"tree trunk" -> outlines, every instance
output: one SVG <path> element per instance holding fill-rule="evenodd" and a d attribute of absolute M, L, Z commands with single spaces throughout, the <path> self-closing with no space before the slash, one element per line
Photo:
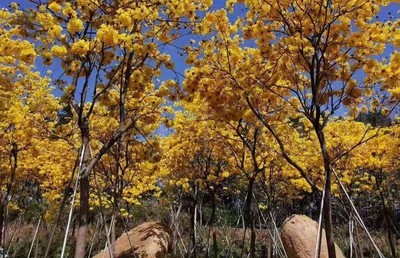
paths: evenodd
<path fill-rule="evenodd" d="M 390 217 L 390 212 L 391 214 L 389 207 L 385 204 L 386 196 L 384 193 L 385 189 L 381 188 L 381 185 L 383 180 L 381 178 L 377 177 L 376 182 L 376 186 L 379 191 L 380 199 L 381 199 L 382 211 L 384 216 L 386 229 L 387 229 L 387 236 L 392 255 L 393 258 L 396 258 L 397 256 L 395 243 L 393 242 L 392 233 L 392 227 Z"/>
<path fill-rule="evenodd" d="M 76 237 L 75 258 L 84 258 L 86 250 L 88 229 L 89 209 L 89 197 L 90 191 L 89 178 L 88 176 L 84 176 L 80 178 L 80 195 L 79 218 L 79 224 Z M 82 148 L 83 154 L 83 158 L 79 172 L 78 176 L 81 176 L 85 171 L 90 160 L 90 152 L 89 131 L 88 127 L 81 128 L 82 132 L 82 141 L 84 148 Z"/>
<path fill-rule="evenodd" d="M 3 244 L 4 240 L 3 238 L 5 234 L 4 233 L 4 214 L 5 210 L 3 204 L 1 204 L 0 207 L 0 247 L 4 247 Z"/>
<path fill-rule="evenodd" d="M 114 213 L 113 217 L 112 215 L 111 226 L 111 241 L 110 246 L 111 244 L 111 249 L 112 257 L 115 257 L 115 248 L 116 234 L 115 230 L 116 220 L 116 213 Z"/>
<path fill-rule="evenodd" d="M 76 241 L 75 258 L 85 258 L 86 246 L 87 242 L 86 240 L 88 232 L 89 202 L 89 177 L 82 177 L 80 183 L 80 197 L 79 220 L 79 226 L 77 232 Z"/>
<path fill-rule="evenodd" d="M 335 248 L 334 243 L 333 229 L 332 227 L 333 223 L 332 222 L 331 201 L 331 172 L 329 171 L 326 176 L 327 176 L 324 203 L 324 208 L 323 212 L 325 229 L 326 235 L 327 243 L 329 258 L 336 258 Z"/>
<path fill-rule="evenodd" d="M 248 186 L 248 190 L 246 200 L 246 207 L 245 205 L 246 210 L 245 214 L 246 220 L 245 218 L 246 223 L 246 227 L 250 226 L 251 231 L 250 244 L 250 258 L 256 257 L 255 256 L 255 239 L 256 241 L 255 232 L 255 228 L 253 214 L 251 205 L 252 203 L 252 199 L 254 183 L 255 178 L 250 178 Z"/>
<path fill-rule="evenodd" d="M 390 212 L 388 208 L 385 203 L 385 200 L 382 194 L 381 192 L 381 198 L 383 211 L 385 220 L 385 224 L 387 229 L 387 236 L 388 240 L 392 255 L 393 258 L 397 258 L 395 243 L 393 242 L 392 231 L 392 227 L 390 222 L 390 218 L 389 214 Z"/>
<path fill-rule="evenodd" d="M 314 126 L 315 130 L 319 141 L 324 163 L 324 168 L 326 177 L 325 188 L 324 207 L 323 211 L 324 223 L 325 228 L 328 251 L 329 258 L 336 258 L 336 254 L 335 250 L 333 230 L 332 214 L 331 201 L 331 188 L 332 174 L 330 161 L 330 157 L 327 149 L 326 144 L 324 133 L 321 128 L 318 119 Z"/>
<path fill-rule="evenodd" d="M 218 256 L 218 245 L 217 241 L 216 230 L 213 230 L 212 239 L 213 237 L 213 246 L 214 258 L 217 258 Z"/>
<path fill-rule="evenodd" d="M 196 233 L 196 218 L 195 213 L 196 211 L 195 206 L 198 204 L 194 203 L 190 208 L 191 218 L 190 217 L 191 227 L 191 236 L 192 248 L 190 257 L 196 258 L 197 256 L 197 252 L 196 247 L 197 243 L 196 238 L 197 238 Z"/>
<path fill-rule="evenodd" d="M 194 191 L 194 195 L 193 202 L 190 208 L 191 217 L 190 222 L 191 220 L 191 238 L 192 244 L 191 257 L 196 258 L 197 256 L 197 232 L 196 228 L 197 220 L 197 215 L 198 195 L 198 187 L 196 184 Z"/>
<path fill-rule="evenodd" d="M 255 228 L 254 221 L 252 218 L 251 225 L 251 231 L 250 248 L 250 258 L 256 257 L 255 256 L 255 249 L 256 239 Z"/>
<path fill-rule="evenodd" d="M 387 217 L 386 216 L 387 231 L 387 235 L 389 243 L 391 249 L 392 257 L 395 258 L 397 257 L 395 244 L 392 237 L 392 228 L 390 224 L 389 218 Z"/>

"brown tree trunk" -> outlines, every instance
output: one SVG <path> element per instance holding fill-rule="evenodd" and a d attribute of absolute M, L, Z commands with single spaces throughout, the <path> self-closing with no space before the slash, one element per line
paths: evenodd
<path fill-rule="evenodd" d="M 397 257 L 396 249 L 395 244 L 393 240 L 392 233 L 392 228 L 390 224 L 390 222 L 387 217 L 386 219 L 387 229 L 387 235 L 389 243 L 391 249 L 392 257 L 395 258 Z"/>
<path fill-rule="evenodd" d="M 388 240 L 392 255 L 393 258 L 396 258 L 397 256 L 395 242 L 394 244 L 392 233 L 392 226 L 390 222 L 390 216 L 389 214 L 390 212 L 386 204 L 385 203 L 385 199 L 381 192 L 381 197 L 383 212 L 384 213 L 385 223 L 387 231 L 387 236 Z"/>
<path fill-rule="evenodd" d="M 382 182 L 383 180 L 381 178 L 377 177 L 376 182 L 376 186 L 378 190 L 379 188 L 379 193 L 381 201 L 383 215 L 384 215 L 386 230 L 387 228 L 387 236 L 392 255 L 393 258 L 397 257 L 396 247 L 392 237 L 392 227 L 390 217 L 390 212 L 391 214 L 389 207 L 385 204 L 386 196 L 384 193 L 385 189 L 381 187 Z"/>
<path fill-rule="evenodd" d="M 89 210 L 89 195 L 90 191 L 89 176 L 83 176 L 80 180 L 80 195 L 79 218 L 79 224 L 76 237 L 75 258 L 85 258 L 86 249 L 87 241 L 88 228 Z M 79 172 L 78 176 L 81 176 L 86 170 L 88 164 L 90 160 L 90 152 L 89 131 L 88 127 L 81 128 L 82 132 L 82 142 L 85 147 L 81 150 L 84 151 L 82 163 Z"/>
<path fill-rule="evenodd" d="M 85 258 L 86 246 L 87 242 L 86 240 L 88 232 L 88 228 L 89 198 L 89 177 L 82 177 L 80 183 L 80 197 L 79 220 L 79 226 L 77 231 L 76 242 L 75 254 L 75 258 Z"/>
<path fill-rule="evenodd" d="M 197 256 L 197 233 L 196 229 L 197 219 L 197 215 L 198 195 L 198 187 L 196 184 L 194 191 L 194 196 L 192 200 L 191 201 L 190 210 L 191 218 L 190 216 L 191 228 L 191 234 L 192 250 L 188 250 L 190 255 L 190 257 L 196 258 Z"/>
<path fill-rule="evenodd" d="M 255 178 L 251 178 L 249 182 L 248 189 L 248 191 L 246 199 L 246 209 L 245 214 L 246 220 L 245 218 L 246 223 L 246 227 L 250 226 L 251 233 L 250 242 L 250 258 L 256 257 L 255 256 L 255 239 L 256 241 L 255 232 L 255 228 L 253 215 L 252 206 L 251 208 L 254 183 Z"/>
<path fill-rule="evenodd" d="M 255 228 L 254 221 L 252 218 L 251 225 L 251 231 L 250 248 L 250 258 L 255 257 L 255 247 L 256 239 Z"/>
<path fill-rule="evenodd" d="M 327 174 L 326 186 L 324 202 L 324 208 L 323 213 L 324 219 L 324 223 L 326 235 L 327 243 L 329 258 L 336 258 L 335 248 L 334 244 L 333 227 L 332 217 L 331 204 L 331 174 L 330 170 Z"/>
<path fill-rule="evenodd" d="M 326 177 L 325 188 L 324 207 L 323 211 L 324 223 L 325 228 L 328 251 L 329 258 L 336 258 L 336 254 L 334 242 L 333 227 L 332 217 L 331 198 L 331 190 L 332 174 L 330 161 L 330 157 L 326 146 L 326 142 L 324 134 L 319 124 L 319 120 L 318 118 L 316 123 L 315 121 L 314 127 L 319 141 L 324 163 L 324 168 Z"/>
<path fill-rule="evenodd" d="M 214 258 L 217 258 L 218 256 L 218 246 L 217 239 L 216 230 L 213 230 L 212 236 L 213 240 L 213 248 Z"/>
<path fill-rule="evenodd" d="M 5 210 L 3 204 L 1 204 L 0 207 L 0 247 L 5 247 L 3 246 L 4 238 L 3 240 L 4 234 L 4 214 Z"/>

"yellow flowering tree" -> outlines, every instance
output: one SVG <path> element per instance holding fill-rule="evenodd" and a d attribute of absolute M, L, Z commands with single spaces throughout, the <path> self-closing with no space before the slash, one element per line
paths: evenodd
<path fill-rule="evenodd" d="M 394 258 L 397 254 L 393 234 L 397 229 L 393 222 L 394 214 L 394 208 L 398 204 L 397 200 L 396 193 L 399 186 L 398 181 L 399 174 L 398 151 L 399 142 L 398 133 L 398 125 L 391 125 L 380 129 L 376 137 L 362 144 L 352 152 L 336 162 L 334 166 L 337 170 L 343 184 L 347 189 L 351 197 L 357 202 L 361 204 L 365 203 L 368 199 L 379 214 L 382 227 L 385 228 L 388 242 L 387 246 L 389 247 Z M 354 144 L 354 139 L 359 138 L 365 129 L 366 125 L 358 122 L 342 121 L 333 125 L 327 127 L 327 133 L 328 143 L 332 141 L 332 157 L 341 152 L 341 148 L 347 149 Z M 339 186 L 335 184 L 333 187 L 333 193 L 340 194 Z M 336 147 L 333 147 L 333 143 Z"/>
<path fill-rule="evenodd" d="M 162 140 L 163 157 L 161 161 L 161 170 L 164 171 L 163 176 L 165 180 L 165 189 L 172 198 L 179 198 L 179 203 L 189 207 L 191 233 L 190 233 L 192 256 L 196 257 L 198 252 L 197 215 L 200 206 L 207 207 L 206 202 L 202 202 L 206 197 L 209 201 L 209 206 L 212 212 L 207 219 L 207 226 L 209 226 L 207 246 L 207 255 L 210 251 L 210 236 L 212 228 L 217 219 L 216 213 L 222 194 L 227 191 L 233 191 L 233 189 L 227 190 L 229 183 L 235 176 L 236 169 L 232 166 L 228 148 L 220 132 L 226 131 L 227 127 L 222 127 L 221 123 L 199 116 L 185 112 L 176 112 L 172 123 L 173 133 Z M 216 255 L 218 247 L 216 238 L 214 235 L 213 240 L 213 251 Z"/>
<path fill-rule="evenodd" d="M 82 164 L 79 169 L 80 187 L 79 229 L 77 234 L 75 257 L 84 257 L 85 253 L 89 218 L 89 198 L 91 193 L 90 180 L 93 169 L 112 146 L 128 138 L 141 135 L 144 137 L 155 128 L 155 122 L 161 114 L 160 107 L 164 95 L 157 91 L 153 78 L 160 75 L 162 67 L 172 68 L 173 64 L 169 55 L 161 52 L 161 47 L 179 37 L 185 23 L 193 22 L 196 17 L 196 11 L 206 9 L 212 4 L 209 0 L 183 1 L 154 0 L 150 1 L 102 1 L 79 0 L 77 1 L 43 1 L 32 10 L 19 10 L 16 4 L 12 6 L 10 24 L 15 27 L 14 35 L 30 37 L 37 53 L 46 64 L 56 67 L 61 65 L 63 71 L 55 79 L 63 95 L 62 100 L 72 111 L 72 118 L 75 129 L 80 135 L 79 143 L 82 155 Z M 96 115 L 108 118 L 109 131 L 99 140 L 94 138 Z M 25 52 L 23 59 L 31 59 L 31 53 Z"/>
<path fill-rule="evenodd" d="M 319 155 L 323 162 L 323 172 L 326 176 L 324 207 L 324 220 L 330 258 L 335 256 L 332 226 L 331 202 L 332 166 L 333 157 L 329 153 L 324 129 L 333 116 L 346 107 L 351 116 L 357 115 L 359 106 L 366 102 L 365 97 L 371 95 L 377 85 L 368 80 L 380 67 L 380 62 L 376 62 L 377 56 L 382 55 L 387 45 L 392 43 L 388 33 L 398 30 L 397 22 L 384 22 L 374 19 L 382 6 L 388 5 L 392 1 L 261 1 L 234 1 L 227 1 L 227 8 L 206 14 L 205 19 L 196 29 L 199 34 L 213 33 L 211 40 L 200 42 L 198 46 L 191 48 L 187 62 L 194 66 L 186 73 L 185 89 L 190 94 L 197 94 L 225 119 L 239 119 L 249 109 L 274 138 L 287 162 L 300 172 L 312 188 L 314 184 L 310 176 L 288 153 L 288 149 L 283 140 L 285 136 L 279 129 L 275 121 L 284 121 L 288 118 L 298 118 L 306 120 L 313 130 L 319 147 Z M 246 14 L 234 21 L 230 21 L 226 10 L 234 11 L 244 6 L 248 8 Z M 363 80 L 356 76 L 363 72 L 372 74 Z M 378 106 L 382 99 L 377 96 L 370 106 Z M 384 73 L 396 71 L 385 69 Z"/>
<path fill-rule="evenodd" d="M 206 189 L 211 196 L 212 205 L 215 205 L 215 195 L 222 194 L 227 191 L 238 200 L 242 198 L 243 206 L 239 215 L 243 220 L 243 227 L 251 229 L 250 252 L 254 257 L 256 248 L 255 224 L 258 204 L 263 205 L 267 203 L 270 209 L 279 201 L 288 205 L 292 200 L 302 196 L 302 192 L 310 192 L 311 188 L 298 172 L 287 165 L 279 153 L 279 147 L 273 140 L 261 123 L 249 111 L 243 112 L 233 104 L 230 108 L 222 107 L 215 113 L 212 106 L 198 95 L 183 93 L 181 102 L 179 102 L 186 111 L 185 115 L 179 113 L 175 116 L 173 124 L 174 132 L 167 140 L 165 158 L 167 167 L 171 172 L 171 182 L 191 193 L 194 203 L 198 202 L 196 196 Z M 304 149 L 299 149 L 295 144 L 291 153 L 298 160 L 308 164 L 312 169 L 317 164 L 312 164 L 309 157 L 304 158 Z M 287 130 L 286 143 L 302 141 L 300 133 L 285 125 L 281 130 Z M 224 119 L 220 119 L 224 114 L 228 116 Z M 225 191 L 217 191 L 225 188 Z M 212 208 L 212 216 L 215 212 Z"/>
<path fill-rule="evenodd" d="M 14 197 L 24 197 L 24 185 L 31 185 L 32 189 L 41 189 L 42 184 L 48 183 L 49 176 L 40 172 L 42 165 L 38 160 L 38 152 L 47 149 L 58 141 L 48 140 L 57 122 L 57 113 L 59 106 L 51 91 L 49 78 L 41 76 L 38 72 L 34 72 L 34 63 L 37 54 L 33 44 L 23 38 L 15 36 L 17 29 L 9 25 L 14 16 L 4 10 L 0 10 L 0 53 L 0 145 L 0 162 L 1 166 L 0 183 L 0 232 L 0 246 L 3 246 L 3 225 L 6 206 L 11 202 L 15 204 Z M 26 193 L 32 199 L 35 193 Z M 41 141 L 47 143 L 38 146 Z M 23 208 L 14 205 L 15 209 Z"/>

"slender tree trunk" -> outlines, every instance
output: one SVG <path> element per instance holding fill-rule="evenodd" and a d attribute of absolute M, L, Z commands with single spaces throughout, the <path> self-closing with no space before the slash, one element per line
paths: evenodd
<path fill-rule="evenodd" d="M 325 229 L 326 235 L 327 243 L 329 258 L 336 258 L 335 248 L 334 244 L 333 227 L 331 207 L 331 172 L 327 173 L 326 187 L 326 191 L 324 201 L 324 210 L 323 212 Z"/>
<path fill-rule="evenodd" d="M 218 256 L 218 247 L 217 238 L 216 231 L 214 228 L 212 236 L 213 240 L 213 248 L 214 258 L 217 258 Z"/>
<path fill-rule="evenodd" d="M 213 242 L 213 248 L 214 258 L 217 258 L 218 256 L 218 246 L 217 237 L 217 233 L 214 227 L 213 228 L 212 234 Z"/>
<path fill-rule="evenodd" d="M 10 196 L 13 189 L 14 180 L 16 175 L 16 171 L 18 166 L 18 146 L 16 142 L 12 143 L 12 148 L 11 153 L 9 157 L 10 172 L 11 172 L 10 178 L 6 185 L 6 190 L 4 195 L 1 195 L 2 198 L 0 200 L 1 204 L 0 205 L 0 247 L 4 248 L 5 251 L 6 247 L 6 232 L 7 224 L 8 210 L 9 196 Z"/>
<path fill-rule="evenodd" d="M 2 231 L 3 237 L 3 246 L 4 250 L 8 250 L 11 243 L 11 242 L 8 241 L 8 239 L 6 239 L 6 234 L 8 226 L 8 203 L 7 201 L 5 205 L 4 205 L 3 222 L 3 233 Z"/>
<path fill-rule="evenodd" d="M 329 258 L 336 258 L 336 254 L 334 242 L 333 227 L 332 217 L 331 196 L 331 190 L 332 174 L 330 161 L 330 157 L 327 149 L 325 137 L 321 127 L 320 127 L 318 119 L 314 126 L 315 130 L 319 141 L 324 163 L 324 168 L 326 177 L 325 188 L 324 208 L 323 210 L 324 224 L 325 228 L 328 251 Z"/>
<path fill-rule="evenodd" d="M 251 223 L 251 231 L 250 248 L 250 258 L 255 257 L 255 250 L 256 238 L 255 229 L 254 220 L 252 220 Z"/>
<path fill-rule="evenodd" d="M 266 245 L 262 245 L 261 248 L 261 257 L 269 258 L 271 257 L 268 257 L 268 253 Z"/>
<path fill-rule="evenodd" d="M 0 207 L 0 247 L 4 247 L 3 243 L 4 241 L 3 237 L 4 235 L 4 216 L 5 210 L 3 204 L 1 204 Z"/>
<path fill-rule="evenodd" d="M 396 258 L 397 256 L 395 244 L 393 241 L 392 232 L 392 227 L 390 223 L 390 218 L 389 214 L 390 212 L 385 202 L 384 196 L 383 196 L 381 192 L 381 198 L 383 213 L 384 213 L 385 223 L 387 231 L 387 236 L 388 240 L 392 255 L 393 258 Z"/>
<path fill-rule="evenodd" d="M 250 242 L 250 258 L 256 257 L 255 256 L 255 242 L 256 238 L 255 233 L 255 228 L 253 215 L 252 206 L 251 208 L 252 203 L 252 199 L 254 183 L 255 178 L 251 178 L 248 185 L 248 190 L 246 200 L 246 207 L 245 205 L 246 210 L 245 214 L 246 220 L 245 218 L 246 223 L 246 227 L 250 226 L 251 233 Z"/>
<path fill-rule="evenodd" d="M 216 201 L 215 192 L 211 192 L 211 209 L 212 209 L 210 218 L 208 222 L 209 231 L 208 236 L 208 247 L 210 240 L 209 242 L 210 237 L 212 237 L 213 245 L 213 257 L 218 257 L 218 246 L 216 232 L 214 226 L 216 214 Z M 209 255 L 209 246 L 207 249 L 207 258 Z"/>
<path fill-rule="evenodd" d="M 80 196 L 79 219 L 79 224 L 76 237 L 75 258 L 85 258 L 85 255 L 87 242 L 89 211 L 89 196 L 90 190 L 89 177 L 85 176 L 80 179 Z M 83 135 L 82 140 L 85 147 L 84 149 L 82 165 L 79 171 L 79 177 L 84 172 L 90 159 L 90 152 L 89 147 L 90 149 L 89 138 L 89 131 L 87 127 L 81 130 Z"/>
<path fill-rule="evenodd" d="M 111 221 L 111 249 L 112 257 L 115 257 L 115 248 L 116 234 L 115 230 L 116 220 L 116 213 L 114 213 L 114 214 Z"/>
<path fill-rule="evenodd" d="M 198 195 L 198 187 L 196 184 L 195 189 L 193 203 L 190 208 L 191 209 L 190 214 L 191 212 L 191 236 L 192 244 L 191 257 L 196 258 L 197 256 L 197 232 L 196 228 L 197 220 L 197 215 Z"/>
<path fill-rule="evenodd" d="M 192 250 L 189 250 L 190 253 L 191 251 L 191 257 L 196 258 L 197 256 L 197 252 L 196 247 L 197 243 L 196 238 L 197 238 L 196 233 L 196 218 L 195 214 L 196 210 L 195 208 L 196 204 L 195 203 L 189 208 L 191 209 L 190 214 L 191 212 L 191 217 L 190 222 L 191 220 L 191 236 L 192 246 Z"/>
<path fill-rule="evenodd" d="M 392 237 L 392 228 L 390 224 L 389 218 L 387 217 L 386 218 L 387 234 L 388 239 L 391 250 L 392 256 L 394 258 L 398 257 L 397 256 L 395 244 Z M 384 213 L 387 215 L 386 212 Z"/>
<path fill-rule="evenodd" d="M 392 255 L 393 258 L 396 258 L 397 256 L 396 247 L 392 237 L 392 227 L 390 217 L 390 211 L 388 207 L 385 202 L 385 200 L 384 189 L 383 189 L 379 191 L 380 199 L 381 199 L 382 211 L 384 216 L 386 229 L 387 229 L 387 236 Z M 381 187 L 382 179 L 377 178 L 376 183 L 376 185 L 377 189 L 381 189 Z"/>
<path fill-rule="evenodd" d="M 86 239 L 88 232 L 88 226 L 89 204 L 89 178 L 87 177 L 82 177 L 80 183 L 80 197 L 79 220 L 79 225 L 77 233 L 76 241 L 75 258 L 84 258 L 85 256 L 86 246 L 87 242 Z"/>
<path fill-rule="evenodd" d="M 172 245 L 173 249 L 172 251 L 172 255 L 175 257 L 177 253 L 177 249 L 179 236 L 176 223 L 177 217 L 175 214 L 174 209 L 172 205 L 173 204 L 170 204 L 171 216 L 171 222 L 170 226 L 173 230 L 173 234 Z M 180 211 L 179 208 L 177 213 Z"/>

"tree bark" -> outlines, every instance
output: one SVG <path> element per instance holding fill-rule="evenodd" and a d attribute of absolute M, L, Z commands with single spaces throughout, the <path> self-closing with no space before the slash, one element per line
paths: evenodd
<path fill-rule="evenodd" d="M 191 225 L 191 236 L 192 246 L 192 250 L 189 250 L 190 254 L 191 253 L 190 257 L 196 258 L 197 256 L 197 232 L 196 228 L 197 220 L 197 215 L 198 195 L 198 187 L 196 184 L 195 189 L 194 198 L 191 200 L 193 201 L 191 205 L 190 204 L 190 209 L 191 219 L 190 217 Z"/>
<path fill-rule="evenodd" d="M 80 183 L 80 197 L 79 220 L 79 226 L 77 231 L 76 244 L 75 254 L 75 258 L 85 258 L 86 246 L 87 242 L 86 239 L 88 231 L 89 199 L 89 177 L 82 177 Z"/>
<path fill-rule="evenodd" d="M 379 177 L 376 177 L 376 186 L 379 191 L 379 195 L 381 200 L 382 210 L 384 216 L 384 220 L 387 232 L 387 236 L 392 255 L 393 258 L 397 257 L 396 247 L 392 237 L 392 227 L 390 217 L 390 212 L 391 214 L 389 207 L 385 204 L 386 197 L 385 193 L 384 195 L 385 189 L 381 188 L 383 179 Z"/>
<path fill-rule="evenodd" d="M 209 242 L 210 237 L 212 237 L 213 245 L 213 257 L 218 257 L 218 245 L 217 240 L 216 231 L 214 227 L 215 220 L 216 214 L 216 202 L 215 191 L 211 191 L 211 215 L 207 224 L 209 224 L 207 226 L 209 227 L 208 238 L 207 243 L 208 241 L 207 253 L 207 257 L 209 257 L 209 250 L 210 240 Z"/>
<path fill-rule="evenodd" d="M 90 190 L 89 177 L 85 175 L 80 178 L 80 195 L 79 218 L 79 224 L 76 237 L 75 258 L 85 258 L 85 256 L 87 241 L 89 213 L 89 194 Z M 86 147 L 81 149 L 84 151 L 82 163 L 79 172 L 78 176 L 81 176 L 85 171 L 86 173 L 87 166 L 90 160 L 90 152 L 89 135 L 89 131 L 87 127 L 82 129 L 82 145 Z"/>
<path fill-rule="evenodd" d="M 397 256 L 395 244 L 393 241 L 392 230 L 392 226 L 390 222 L 390 215 L 389 217 L 390 212 L 386 204 L 385 203 L 385 199 L 381 192 L 381 198 L 383 213 L 384 213 L 385 223 L 387 231 L 387 236 L 388 240 L 392 255 L 393 258 L 396 258 Z"/>
<path fill-rule="evenodd" d="M 3 244 L 4 240 L 3 238 L 5 234 L 4 233 L 4 214 L 5 210 L 3 204 L 0 204 L 0 247 L 4 247 Z"/>
<path fill-rule="evenodd" d="M 110 231 L 111 235 L 111 241 L 110 246 L 111 244 L 111 249 L 112 257 L 115 257 L 115 248 L 116 234 L 115 230 L 116 222 L 116 212 L 115 212 L 112 218 L 111 223 L 111 233 Z"/>
<path fill-rule="evenodd" d="M 213 246 L 214 258 L 217 258 L 218 256 L 218 246 L 217 239 L 216 230 L 213 230 L 212 239 L 213 237 Z"/>
<path fill-rule="evenodd" d="M 326 191 L 324 201 L 324 210 L 323 212 L 325 229 L 326 235 L 327 243 L 329 258 L 336 258 L 335 246 L 334 245 L 333 227 L 331 207 L 331 172 L 328 172 L 327 174 L 326 187 Z"/>
<path fill-rule="evenodd" d="M 320 145 L 321 150 L 323 158 L 325 174 L 326 176 L 325 188 L 324 207 L 323 211 L 324 223 L 325 228 L 328 251 L 329 258 L 336 258 L 336 254 L 334 242 L 333 227 L 332 217 L 331 198 L 331 190 L 332 174 L 330 161 L 330 157 L 326 146 L 326 142 L 324 134 L 318 120 L 315 122 L 314 126 Z"/>
<path fill-rule="evenodd" d="M 190 217 L 191 227 L 191 234 L 192 250 L 189 250 L 191 253 L 190 257 L 196 258 L 197 256 L 197 249 L 196 247 L 197 243 L 196 238 L 197 238 L 196 233 L 196 218 L 195 213 L 196 211 L 195 206 L 198 204 L 194 203 L 190 208 L 191 218 Z"/>
<path fill-rule="evenodd" d="M 246 227 L 250 226 L 251 233 L 250 242 L 250 258 L 256 257 L 255 256 L 255 242 L 256 238 L 255 233 L 255 227 L 254 223 L 252 207 L 251 208 L 254 183 L 255 178 L 251 178 L 249 182 L 247 195 L 246 200 L 246 210 L 245 215 L 246 213 L 246 220 L 245 218 L 246 223 Z"/>

